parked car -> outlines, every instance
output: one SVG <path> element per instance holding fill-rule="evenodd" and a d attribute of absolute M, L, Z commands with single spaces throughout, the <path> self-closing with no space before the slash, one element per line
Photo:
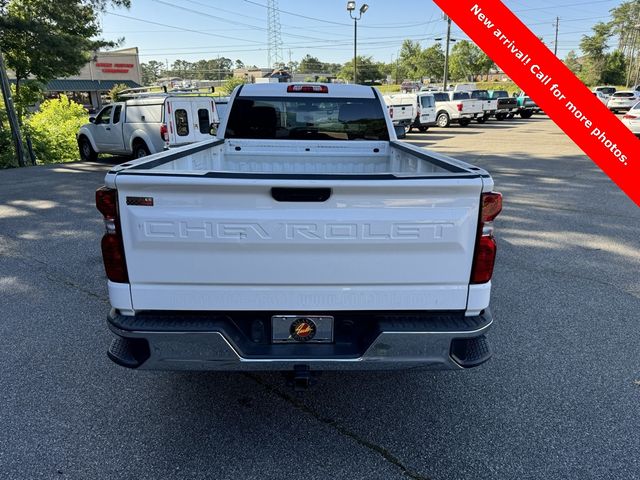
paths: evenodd
<path fill-rule="evenodd" d="M 637 103 L 640 99 L 640 92 L 634 91 L 617 91 L 610 97 L 607 103 L 608 109 L 615 113 L 619 111 L 627 111 Z"/>
<path fill-rule="evenodd" d="M 407 80 L 404 80 L 401 84 L 401 92 L 404 93 L 410 93 L 414 92 L 419 91 L 422 85 L 419 82 Z"/>
<path fill-rule="evenodd" d="M 489 90 L 488 92 L 491 99 L 497 100 L 497 107 L 496 111 L 495 116 L 497 120 L 505 120 L 510 114 L 513 118 L 513 113 L 518 107 L 517 100 L 509 95 L 508 91 L 504 90 Z"/>
<path fill-rule="evenodd" d="M 517 102 L 517 108 L 515 113 L 519 114 L 521 118 L 526 119 L 531 118 L 534 113 L 538 113 L 540 110 L 535 101 L 524 92 L 520 92 L 520 94 L 513 94 Z M 512 118 L 510 113 L 509 118 Z"/>
<path fill-rule="evenodd" d="M 398 141 L 383 101 L 374 88 L 357 85 L 274 83 L 246 85 L 232 94 L 228 115 L 222 120 L 217 138 L 115 167 L 105 176 L 106 186 L 96 191 L 96 204 L 106 223 L 106 232 L 101 243 L 111 305 L 107 323 L 115 338 L 107 354 L 115 363 L 129 368 L 170 370 L 289 371 L 296 386 L 305 387 L 313 370 L 450 369 L 473 367 L 489 359 L 491 352 L 485 335 L 493 320 L 489 304 L 496 245 L 493 235 L 493 222 L 503 203 L 488 172 L 467 163 Z"/>
<path fill-rule="evenodd" d="M 607 105 L 608 101 L 608 97 L 603 93 L 600 91 L 596 91 L 594 90 L 593 92 L 596 97 L 605 105 Z"/>
<path fill-rule="evenodd" d="M 77 135 L 81 159 L 86 160 L 95 160 L 99 154 L 105 153 L 120 155 L 128 155 L 139 158 L 162 151 L 167 148 L 195 142 L 210 138 L 210 125 L 219 121 L 216 112 L 214 98 L 207 96 L 160 94 L 142 94 L 122 102 L 117 102 L 106 106 L 94 117 L 90 117 L 90 122 L 81 127 Z"/>
<path fill-rule="evenodd" d="M 594 88 L 594 91 L 602 93 L 605 97 L 607 99 L 611 97 L 616 91 L 616 88 L 611 86 L 598 86 Z"/>
<path fill-rule="evenodd" d="M 622 117 L 622 121 L 631 131 L 635 135 L 640 138 L 640 102 L 638 102 Z"/>
<path fill-rule="evenodd" d="M 470 98 L 469 92 L 463 91 L 457 92 L 451 91 L 445 92 L 434 92 L 436 112 L 436 122 L 439 127 L 449 127 L 451 123 L 457 123 L 463 127 L 469 125 L 473 119 L 484 115 L 481 101 Z"/>
<path fill-rule="evenodd" d="M 484 114 L 481 116 L 479 116 L 475 119 L 480 123 L 484 123 L 492 116 L 496 114 L 498 103 L 498 99 L 493 99 L 489 96 L 489 92 L 486 90 L 479 90 L 475 89 L 468 92 L 471 98 L 481 101 Z"/>
<path fill-rule="evenodd" d="M 430 126 L 436 126 L 435 105 L 435 100 L 432 94 L 428 92 L 418 92 L 420 93 L 399 94 L 385 95 L 383 97 L 394 125 L 399 125 L 405 127 L 410 133 L 414 127 L 422 132 L 426 132 Z"/>

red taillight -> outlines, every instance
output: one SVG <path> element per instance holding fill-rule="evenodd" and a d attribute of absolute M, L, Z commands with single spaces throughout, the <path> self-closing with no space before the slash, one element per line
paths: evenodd
<path fill-rule="evenodd" d="M 166 124 L 161 124 L 160 129 L 160 134 L 162 139 L 166 142 L 170 141 L 169 140 L 168 129 Z"/>
<path fill-rule="evenodd" d="M 490 281 L 492 276 L 496 253 L 496 243 L 493 236 L 480 236 L 476 246 L 476 250 L 474 256 L 474 260 L 471 281 L 472 284 L 481 284 Z"/>
<path fill-rule="evenodd" d="M 101 246 L 103 259 L 106 275 L 110 281 L 120 283 L 128 283 L 128 274 L 121 239 L 119 234 L 112 234 L 108 233 L 103 236 Z"/>
<path fill-rule="evenodd" d="M 493 226 L 492 221 L 498 216 L 502 209 L 502 194 L 495 192 L 483 193 L 481 199 L 481 206 L 480 219 L 478 227 L 478 235 L 475 248 L 471 276 L 471 284 L 481 284 L 490 281 L 492 277 L 497 247 L 493 234 Z"/>
<path fill-rule="evenodd" d="M 325 85 L 290 85 L 286 88 L 288 93 L 328 93 L 328 87 Z"/>
<path fill-rule="evenodd" d="M 464 111 L 463 110 L 463 105 L 464 104 L 461 103 L 457 104 L 457 110 L 460 112 Z"/>
<path fill-rule="evenodd" d="M 118 215 L 117 196 L 117 190 L 105 187 L 100 187 L 96 192 L 96 207 L 103 214 L 106 232 L 102 238 L 101 245 L 103 260 L 106 274 L 109 280 L 120 283 L 128 283 L 128 276 L 124 252 L 122 237 Z"/>

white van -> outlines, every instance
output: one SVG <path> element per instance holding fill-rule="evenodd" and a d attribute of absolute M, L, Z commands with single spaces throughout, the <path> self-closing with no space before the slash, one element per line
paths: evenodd
<path fill-rule="evenodd" d="M 122 102 L 117 102 L 103 107 L 95 117 L 90 117 L 89 122 L 80 128 L 77 137 L 81 159 L 86 161 L 95 160 L 100 153 L 131 156 L 139 158 L 159 152 L 171 147 L 184 145 L 211 138 L 211 123 L 219 123 L 214 98 L 209 96 L 169 94 L 142 94 Z"/>
<path fill-rule="evenodd" d="M 430 126 L 436 126 L 435 101 L 433 94 L 429 92 L 417 92 L 419 93 L 398 94 L 386 95 L 383 97 L 394 125 L 404 126 L 410 133 L 415 127 L 421 132 L 426 132 Z"/>

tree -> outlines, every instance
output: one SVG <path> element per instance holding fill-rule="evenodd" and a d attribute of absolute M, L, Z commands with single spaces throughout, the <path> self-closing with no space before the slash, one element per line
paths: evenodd
<path fill-rule="evenodd" d="M 128 6 L 130 0 L 117 0 L 113 1 L 101 0 L 92 1 L 84 0 L 57 0 L 53 3 L 49 0 L 5 0 L 0 2 L 0 47 L 4 53 L 7 67 L 14 71 L 16 78 L 16 91 L 19 96 L 23 80 L 33 77 L 44 83 L 52 79 L 76 74 L 90 59 L 92 52 L 102 47 L 115 45 L 114 43 L 96 39 L 101 32 L 98 11 L 108 4 Z"/>
<path fill-rule="evenodd" d="M 624 54 L 621 50 L 616 50 L 606 56 L 605 66 L 602 74 L 601 83 L 609 85 L 625 85 L 627 64 Z"/>
<path fill-rule="evenodd" d="M 432 79 L 440 79 L 443 77 L 444 69 L 444 52 L 440 43 L 437 43 L 422 51 L 420 62 L 423 75 Z"/>
<path fill-rule="evenodd" d="M 129 89 L 128 85 L 122 84 L 117 84 L 113 86 L 109 92 L 109 97 L 111 100 L 111 102 L 117 102 L 122 101 L 122 97 L 120 95 L 122 91 Z"/>
<path fill-rule="evenodd" d="M 316 73 L 321 71 L 323 66 L 322 62 L 320 62 L 318 58 L 311 56 L 307 54 L 302 59 L 299 64 L 298 68 L 298 72 L 303 74 L 308 73 Z"/>
<path fill-rule="evenodd" d="M 235 62 L 235 69 L 243 69 L 245 68 L 245 64 L 239 59 L 236 59 Z"/>
<path fill-rule="evenodd" d="M 580 47 L 584 54 L 584 66 L 580 76 L 583 81 L 589 85 L 594 85 L 602 82 L 603 73 L 606 68 L 608 41 L 612 35 L 611 25 L 600 22 L 593 26 L 593 35 L 584 35 L 580 43 Z"/>
<path fill-rule="evenodd" d="M 358 71 L 358 83 L 369 83 L 376 82 L 384 78 L 384 75 L 381 71 L 378 63 L 374 63 L 371 56 L 357 56 L 356 59 Z M 343 66 L 338 74 L 338 78 L 340 78 L 348 81 L 352 81 L 354 72 L 353 69 L 353 61 L 348 61 Z"/>
<path fill-rule="evenodd" d="M 565 65 L 575 74 L 579 73 L 581 69 L 581 65 L 578 59 L 576 52 L 572 50 L 568 52 L 568 53 L 564 61 Z"/>
<path fill-rule="evenodd" d="M 163 75 L 164 69 L 164 64 L 155 60 L 151 60 L 147 63 L 141 63 L 141 69 L 142 83 L 145 85 L 149 85 L 155 83 Z"/>
<path fill-rule="evenodd" d="M 422 49 L 419 42 L 407 39 L 403 41 L 399 56 L 403 71 L 404 71 L 406 76 L 414 80 L 419 78 L 424 74 L 424 69 L 421 61 L 422 53 Z"/>
<path fill-rule="evenodd" d="M 476 45 L 466 40 L 462 40 L 455 44 L 450 55 L 450 71 L 452 80 L 462 80 L 464 79 L 473 81 L 477 75 L 488 72 L 486 56 Z"/>

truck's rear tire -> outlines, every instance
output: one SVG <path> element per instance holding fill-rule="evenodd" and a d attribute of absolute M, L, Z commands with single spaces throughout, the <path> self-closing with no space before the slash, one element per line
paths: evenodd
<path fill-rule="evenodd" d="M 520 112 L 520 114 L 521 118 L 526 119 L 532 118 L 533 112 L 529 110 L 526 111 L 524 111 Z"/>
<path fill-rule="evenodd" d="M 445 128 L 450 126 L 450 119 L 449 115 L 445 112 L 440 112 L 437 117 L 437 125 L 442 128 Z"/>
<path fill-rule="evenodd" d="M 90 142 L 87 137 L 81 136 L 78 141 L 79 151 L 81 160 L 86 161 L 93 161 L 97 160 L 98 154 L 93 148 Z"/>
<path fill-rule="evenodd" d="M 141 140 L 134 142 L 132 156 L 134 159 L 138 159 L 143 158 L 149 155 L 151 153 L 150 152 L 144 141 Z"/>
<path fill-rule="evenodd" d="M 459 121 L 459 125 L 462 127 L 464 127 L 468 126 L 471 122 L 471 120 L 469 119 L 460 119 Z"/>

